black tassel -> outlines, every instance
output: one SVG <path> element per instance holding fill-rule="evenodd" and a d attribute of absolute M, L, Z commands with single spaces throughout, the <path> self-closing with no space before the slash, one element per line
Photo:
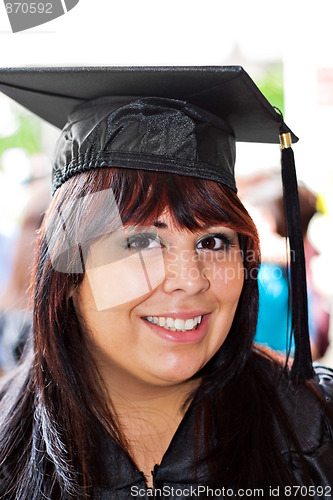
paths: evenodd
<path fill-rule="evenodd" d="M 312 363 L 308 324 L 308 315 L 307 294 L 304 250 L 298 192 L 298 189 L 293 151 L 289 144 L 283 144 L 283 139 L 287 136 L 282 129 L 282 156 L 281 160 L 282 166 L 282 179 L 284 196 L 286 227 L 290 248 L 290 294 L 292 317 L 292 332 L 295 342 L 295 348 L 294 359 L 291 371 L 291 378 L 296 381 L 304 380 L 313 378 L 314 374 Z"/>

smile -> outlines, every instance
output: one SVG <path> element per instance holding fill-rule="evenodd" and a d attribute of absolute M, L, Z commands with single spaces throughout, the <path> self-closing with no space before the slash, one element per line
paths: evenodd
<path fill-rule="evenodd" d="M 201 315 L 186 320 L 179 318 L 163 317 L 159 316 L 159 317 L 154 316 L 154 317 L 150 316 L 143 318 L 150 323 L 157 325 L 169 331 L 176 331 L 183 332 L 193 330 L 195 330 L 202 320 L 202 316 Z"/>

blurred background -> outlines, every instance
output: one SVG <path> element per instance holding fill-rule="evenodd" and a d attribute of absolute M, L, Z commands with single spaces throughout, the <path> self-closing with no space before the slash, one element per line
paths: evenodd
<path fill-rule="evenodd" d="M 318 0 L 315 6 L 309 2 L 291 0 L 284 6 L 265 1 L 170 0 L 166 2 L 157 0 L 125 1 L 120 4 L 109 0 L 80 0 L 79 4 L 67 14 L 49 23 L 24 32 L 12 34 L 3 3 L 0 8 L 1 67 L 30 66 L 127 65 L 201 66 L 240 65 L 250 74 L 269 101 L 283 112 L 286 122 L 301 140 L 294 146 L 297 172 L 301 187 L 300 195 L 304 225 L 303 232 L 307 260 L 310 317 L 309 324 L 314 358 L 333 366 L 333 320 L 333 276 L 331 254 L 333 239 L 333 32 L 331 27 L 333 8 L 331 0 Z M 57 129 L 37 118 L 0 93 L 0 364 L 5 371 L 15 362 L 21 351 L 21 340 L 26 338 L 31 320 L 30 306 L 27 291 L 34 254 L 35 236 L 50 198 L 50 169 L 53 147 L 59 133 Z M 261 270 L 260 287 L 261 298 L 257 340 L 280 351 L 285 351 L 285 330 L 287 326 L 286 250 L 281 219 L 280 151 L 277 145 L 238 144 L 236 168 L 240 195 L 258 226 L 262 241 L 263 266 Z M 277 311 L 275 318 L 270 313 L 273 302 Z"/>

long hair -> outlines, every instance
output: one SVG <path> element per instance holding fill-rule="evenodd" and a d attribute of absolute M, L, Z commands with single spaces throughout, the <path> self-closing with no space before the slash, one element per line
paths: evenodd
<path fill-rule="evenodd" d="M 83 333 L 70 296 L 72 288 L 79 286 L 83 278 L 84 257 L 90 242 L 105 230 L 109 221 L 94 194 L 111 189 L 123 224 L 151 225 L 167 207 L 176 226 L 193 231 L 206 225 L 223 224 L 237 231 L 243 256 L 245 279 L 232 327 L 222 347 L 199 373 L 202 383 L 193 397 L 197 397 L 206 415 L 215 399 L 229 409 L 222 420 L 224 432 L 233 436 L 235 450 L 245 444 L 244 457 L 250 450 L 249 436 L 235 433 L 232 420 L 236 409 L 238 426 L 249 432 L 248 417 L 239 399 L 250 400 L 246 388 L 251 387 L 251 399 L 264 402 L 267 385 L 262 379 L 263 389 L 252 382 L 248 383 L 248 376 L 258 357 L 252 349 L 257 317 L 258 303 L 257 273 L 260 261 L 259 243 L 256 229 L 248 213 L 232 190 L 215 182 L 171 174 L 112 168 L 102 168 L 97 171 L 84 172 L 70 179 L 59 188 L 44 219 L 40 232 L 33 282 L 34 316 L 32 347 L 15 376 L 5 384 L 0 405 L 2 421 L 0 431 L 0 497 L 30 500 L 43 497 L 84 499 L 90 497 L 103 469 L 96 444 L 99 428 L 103 427 L 126 452 L 126 441 L 119 428 L 109 399 L 92 356 L 88 338 Z M 64 235 L 63 244 L 70 233 L 73 241 L 85 243 L 72 248 L 69 243 L 62 254 L 58 247 L 58 236 Z M 260 440 L 259 424 L 271 414 L 261 402 L 262 415 L 258 418 L 255 436 L 265 447 L 268 440 Z M 217 454 L 207 436 L 208 462 L 217 457 L 220 467 L 227 457 Z M 212 466 L 212 483 L 218 483 L 219 472 Z M 236 468 L 231 465 L 228 482 L 235 480 Z M 233 387 L 240 391 L 236 406 L 233 400 Z M 75 217 L 65 219 L 58 214 L 77 212 Z M 248 485 L 251 481 L 243 470 L 241 477 Z M 207 435 L 211 426 L 207 423 Z"/>

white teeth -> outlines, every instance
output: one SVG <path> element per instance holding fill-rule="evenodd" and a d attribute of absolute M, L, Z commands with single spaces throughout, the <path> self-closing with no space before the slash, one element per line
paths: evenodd
<path fill-rule="evenodd" d="M 182 319 L 177 319 L 179 318 L 175 319 L 174 324 L 175 328 L 178 330 L 184 330 L 185 328 L 185 321 Z"/>
<path fill-rule="evenodd" d="M 160 326 L 170 331 L 176 331 L 183 332 L 193 330 L 201 323 L 202 317 L 203 316 L 199 316 L 186 320 L 179 318 L 174 319 L 170 317 L 155 317 L 149 316 L 144 318 L 149 322 Z"/>
<path fill-rule="evenodd" d="M 194 322 L 196 318 L 194 319 L 189 319 L 185 321 L 185 325 L 184 325 L 186 330 L 192 330 L 194 328 L 195 324 Z"/>
<path fill-rule="evenodd" d="M 166 325 L 171 328 L 173 328 L 175 326 L 174 323 L 174 319 L 169 317 L 167 317 L 166 320 Z"/>

